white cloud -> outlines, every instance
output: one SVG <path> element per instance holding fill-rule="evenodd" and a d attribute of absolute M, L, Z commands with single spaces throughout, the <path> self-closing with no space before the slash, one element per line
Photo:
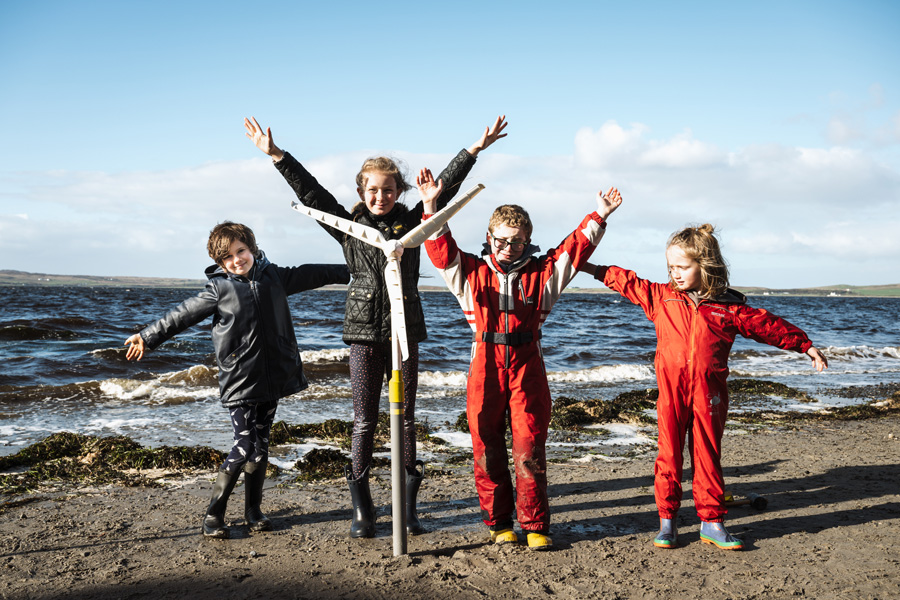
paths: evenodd
<path fill-rule="evenodd" d="M 479 159 L 463 189 L 481 181 L 487 189 L 450 223 L 462 248 L 479 251 L 489 215 L 499 203 L 523 204 L 535 222 L 535 241 L 545 249 L 557 244 L 595 205 L 596 191 L 614 184 L 622 191 L 626 202 L 611 219 L 607 234 L 596 254 L 598 262 L 620 264 L 650 278 L 663 278 L 663 250 L 668 234 L 690 223 L 710 222 L 718 225 L 735 283 L 777 287 L 900 282 L 898 231 L 900 227 L 900 173 L 861 149 L 836 146 L 825 148 L 758 145 L 726 151 L 684 132 L 669 139 L 645 139 L 650 129 L 637 123 L 625 129 L 610 120 L 597 130 L 579 129 L 573 156 L 523 157 L 486 152 Z M 0 198 L 0 267 L 52 273 L 161 276 L 199 278 L 209 261 L 204 248 L 209 228 L 225 219 L 248 223 L 257 234 L 261 247 L 278 264 L 344 261 L 338 244 L 311 220 L 288 209 L 293 194 L 267 158 L 205 164 L 194 168 L 154 172 L 104 173 L 32 172 L 18 176 L 15 193 Z M 348 208 L 357 200 L 354 177 L 367 152 L 312 158 L 305 165 Z M 439 172 L 451 155 L 399 154 L 413 173 L 423 165 Z M 405 199 L 410 206 L 419 200 L 415 189 Z M 589 279 L 579 277 L 574 285 L 593 286 Z M 434 274 L 424 262 L 423 272 Z"/>

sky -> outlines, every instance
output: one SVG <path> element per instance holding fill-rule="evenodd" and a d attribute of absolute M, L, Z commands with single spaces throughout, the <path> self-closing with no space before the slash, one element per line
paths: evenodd
<path fill-rule="evenodd" d="M 687 224 L 713 223 L 718 231 L 734 285 L 779 288 L 900 283 L 900 3 L 891 1 L 693 2 L 400 2 L 121 2 L 5 0 L 0 5 L 0 110 L 6 119 L 0 141 L 0 269 L 71 275 L 201 278 L 210 261 L 205 249 L 209 229 L 226 219 L 249 224 L 270 260 L 281 265 L 344 261 L 339 245 L 310 219 L 290 209 L 293 193 L 269 161 L 244 134 L 243 118 L 253 115 L 347 207 L 357 200 L 354 178 L 364 158 L 383 153 L 405 161 L 412 179 L 421 166 L 439 171 L 501 114 L 507 115 L 509 135 L 482 153 L 462 189 L 482 182 L 486 189 L 449 223 L 462 249 L 479 252 L 491 211 L 502 202 L 524 205 L 535 223 L 534 241 L 546 251 L 561 241 L 596 205 L 596 191 L 616 185 L 624 198 L 591 262 L 624 266 L 651 280 L 665 281 L 665 240 Z M 423 260 L 423 285 L 442 285 L 435 271 Z M 572 286 L 600 286 L 582 273 Z M 404 198 L 409 206 L 419 201 L 415 189 Z"/>

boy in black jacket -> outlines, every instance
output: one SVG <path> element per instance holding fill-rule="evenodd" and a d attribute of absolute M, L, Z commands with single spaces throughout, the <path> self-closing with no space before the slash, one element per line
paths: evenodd
<path fill-rule="evenodd" d="M 187 328 L 213 316 L 212 337 L 219 370 L 218 375 L 221 404 L 230 410 L 235 443 L 219 471 L 211 500 L 202 524 L 203 536 L 219 538 L 230 537 L 224 519 L 228 498 L 242 470 L 245 474 L 245 518 L 252 531 L 271 530 L 271 522 L 260 510 L 268 453 L 268 437 L 279 399 L 305 389 L 309 385 L 304 374 L 287 301 L 288 295 L 334 283 L 349 283 L 349 272 L 345 265 L 305 265 L 286 269 L 270 263 L 258 248 L 252 230 L 244 225 L 225 221 L 211 230 L 207 247 L 210 257 L 217 263 L 206 270 L 208 281 L 204 291 L 182 303 L 159 320 L 126 340 L 128 360 L 141 359 L 145 350 L 152 350 Z"/>

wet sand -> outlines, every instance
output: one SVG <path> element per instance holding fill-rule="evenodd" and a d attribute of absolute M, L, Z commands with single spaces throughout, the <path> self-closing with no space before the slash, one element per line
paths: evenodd
<path fill-rule="evenodd" d="M 745 506 L 731 508 L 726 525 L 748 545 L 743 552 L 724 551 L 700 542 L 688 481 L 679 523 L 682 544 L 675 550 L 660 550 L 650 544 L 658 523 L 652 493 L 653 452 L 626 459 L 552 463 L 549 468 L 554 550 L 537 554 L 522 546 L 491 546 L 480 518 L 470 466 L 442 466 L 429 472 L 420 495 L 420 516 L 431 532 L 409 539 L 407 556 L 392 557 L 389 468 L 377 469 L 372 487 L 379 513 L 377 538 L 369 540 L 349 539 L 350 494 L 341 480 L 267 488 L 263 508 L 274 522 L 275 532 L 249 535 L 243 524 L 243 489 L 236 489 L 227 512 L 233 528 L 231 540 L 208 540 L 199 535 L 199 523 L 211 490 L 214 472 L 167 478 L 164 487 L 74 487 L 0 498 L 0 598 L 301 598 L 428 598 L 452 600 L 472 598 L 678 598 L 685 599 L 836 598 L 884 599 L 897 597 L 900 586 L 900 417 L 895 415 L 857 421 L 799 421 L 786 428 L 732 429 L 724 441 L 725 487 L 739 497 L 755 492 L 769 500 L 765 512 Z"/>

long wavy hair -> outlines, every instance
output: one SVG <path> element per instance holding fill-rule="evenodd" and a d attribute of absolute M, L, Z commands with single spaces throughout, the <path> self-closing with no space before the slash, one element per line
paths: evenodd
<path fill-rule="evenodd" d="M 702 298 L 714 298 L 725 292 L 729 285 L 729 272 L 727 264 L 721 253 L 719 242 L 713 225 L 707 223 L 697 226 L 690 226 L 671 234 L 666 247 L 677 246 L 682 249 L 686 256 L 694 260 L 699 264 L 701 273 L 701 283 L 698 292 Z M 675 289 L 675 284 L 670 278 L 669 283 Z"/>

